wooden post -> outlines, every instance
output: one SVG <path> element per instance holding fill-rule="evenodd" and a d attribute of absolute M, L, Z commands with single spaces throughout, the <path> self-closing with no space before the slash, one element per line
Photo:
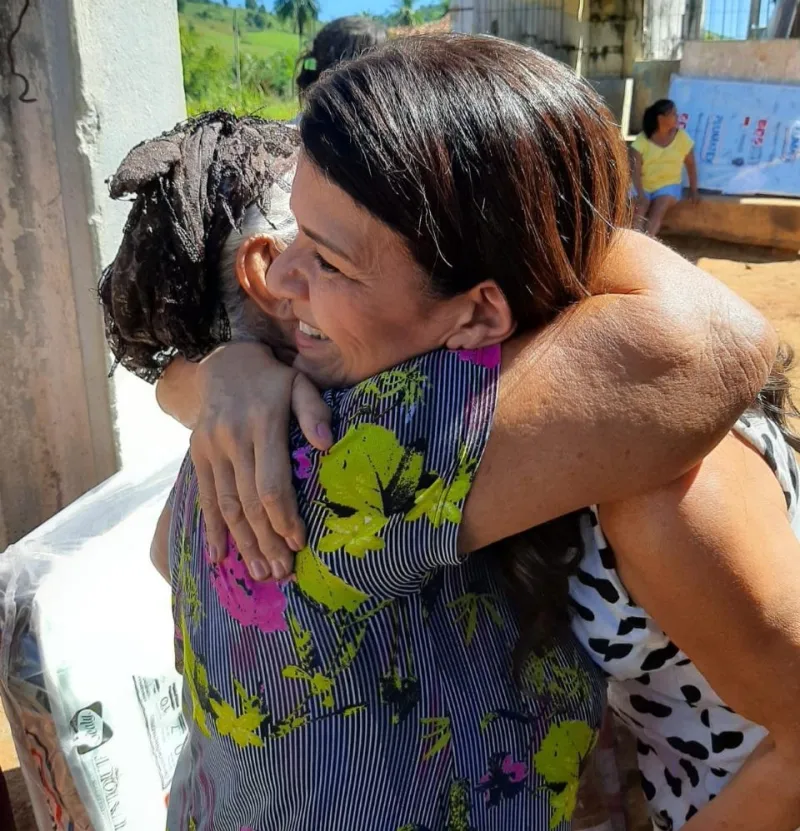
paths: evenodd
<path fill-rule="evenodd" d="M 750 0 L 750 9 L 749 22 L 747 34 L 747 39 L 752 39 L 756 38 L 756 32 L 759 28 L 760 18 L 761 0 Z"/>
<path fill-rule="evenodd" d="M 239 37 L 238 14 L 237 9 L 234 9 L 233 16 L 234 49 L 235 61 L 235 67 L 237 88 L 239 95 L 239 102 L 241 105 L 241 69 L 239 43 Z"/>

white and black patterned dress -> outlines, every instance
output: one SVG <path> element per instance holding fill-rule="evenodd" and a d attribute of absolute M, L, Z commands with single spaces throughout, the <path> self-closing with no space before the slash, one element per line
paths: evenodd
<path fill-rule="evenodd" d="M 732 711 L 716 694 L 688 657 L 672 642 L 649 614 L 631 600 L 617 573 L 612 552 L 592 511 L 581 518 L 585 554 L 578 575 L 571 579 L 570 594 L 576 607 L 572 627 L 578 639 L 609 677 L 609 703 L 618 716 L 630 727 L 638 741 L 638 760 L 642 784 L 656 829 L 678 829 L 721 791 L 768 731 Z M 784 492 L 791 523 L 800 539 L 800 513 L 798 509 L 798 468 L 794 455 L 772 422 L 760 415 L 747 414 L 735 425 L 735 432 L 761 453 L 777 477 Z"/>

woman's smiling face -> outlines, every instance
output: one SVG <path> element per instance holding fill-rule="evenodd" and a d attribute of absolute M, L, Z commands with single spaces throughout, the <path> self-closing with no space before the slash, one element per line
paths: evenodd
<path fill-rule="evenodd" d="M 267 289 L 279 300 L 289 301 L 298 323 L 294 333 L 298 355 L 294 365 L 323 387 L 347 386 L 417 355 L 445 346 L 453 348 L 472 345 L 461 341 L 460 330 L 471 314 L 472 304 L 464 295 L 449 298 L 435 297 L 427 283 L 427 279 L 400 237 L 352 200 L 345 192 L 330 182 L 309 160 L 301 156 L 292 191 L 292 208 L 298 223 L 298 235 L 292 244 L 274 260 L 267 274 Z"/>

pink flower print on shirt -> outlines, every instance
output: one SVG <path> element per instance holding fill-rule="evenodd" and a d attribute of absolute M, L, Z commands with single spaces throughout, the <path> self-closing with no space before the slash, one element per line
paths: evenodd
<path fill-rule="evenodd" d="M 500 365 L 501 359 L 501 346 L 499 344 L 474 350 L 458 350 L 457 353 L 459 358 L 464 361 L 489 369 L 493 369 Z"/>
<path fill-rule="evenodd" d="M 311 450 L 310 446 L 306 445 L 296 450 L 292 453 L 292 457 L 295 463 L 294 470 L 295 476 L 301 480 L 306 480 L 311 477 L 312 465 L 308 455 Z"/>
<path fill-rule="evenodd" d="M 265 582 L 254 581 L 247 570 L 246 566 L 230 535 L 226 557 L 219 565 L 211 564 L 211 581 L 220 603 L 227 612 L 243 626 L 255 626 L 263 632 L 286 631 L 288 627 L 284 617 L 286 606 L 286 599 L 282 590 L 283 583 L 272 580 Z"/>
<path fill-rule="evenodd" d="M 506 755 L 502 761 L 501 768 L 502 772 L 507 775 L 512 782 L 520 782 L 526 778 L 528 774 L 528 766 L 523 762 L 514 760 L 511 755 Z"/>
<path fill-rule="evenodd" d="M 524 789 L 524 781 L 528 775 L 528 766 L 523 762 L 515 761 L 510 754 L 496 753 L 489 759 L 489 771 L 482 776 L 476 789 L 479 792 L 483 792 L 485 802 L 489 806 L 496 806 L 503 800 L 512 799 Z"/>

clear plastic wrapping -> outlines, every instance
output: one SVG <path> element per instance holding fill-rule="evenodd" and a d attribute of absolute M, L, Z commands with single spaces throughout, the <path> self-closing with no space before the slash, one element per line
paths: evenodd
<path fill-rule="evenodd" d="M 0 691 L 40 829 L 63 831 L 151 831 L 165 826 L 167 796 L 177 756 L 185 739 L 186 729 L 180 706 L 180 676 L 175 672 L 169 588 L 150 563 L 149 550 L 156 522 L 182 461 L 177 456 L 152 473 L 123 471 L 88 493 L 0 556 Z"/>

